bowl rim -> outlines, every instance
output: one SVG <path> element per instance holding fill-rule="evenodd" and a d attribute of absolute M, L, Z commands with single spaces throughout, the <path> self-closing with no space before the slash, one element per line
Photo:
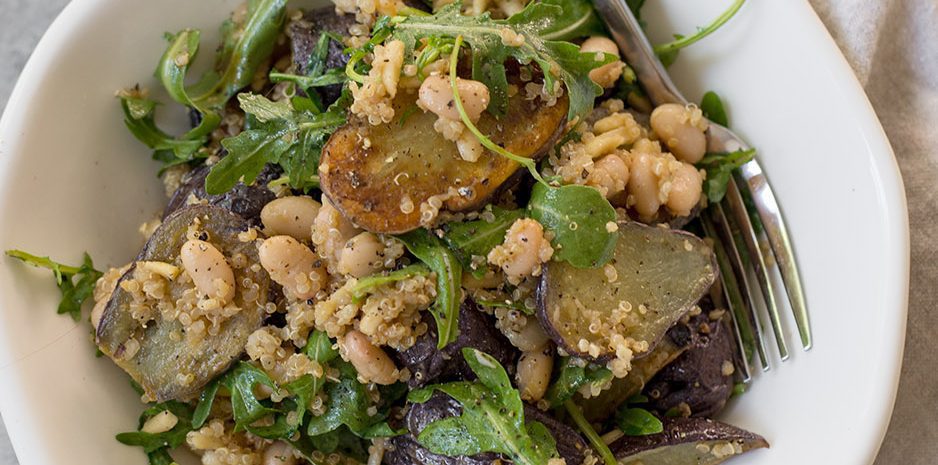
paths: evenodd
<path fill-rule="evenodd" d="M 869 152 L 873 154 L 880 184 L 876 189 L 888 200 L 884 215 L 889 219 L 889 235 L 898 240 L 894 244 L 893 267 L 898 273 L 894 275 L 892 290 L 897 312 L 893 327 L 883 329 L 890 332 L 897 343 L 892 355 L 893 369 L 882 406 L 871 416 L 876 417 L 879 428 L 876 439 L 869 444 L 869 462 L 874 461 L 888 428 L 896 397 L 902 365 L 907 321 L 910 269 L 910 243 L 908 209 L 902 178 L 894 152 L 870 102 L 845 58 L 807 0 L 802 0 L 793 6 L 824 32 L 829 50 L 824 52 L 830 59 L 824 64 L 839 76 L 851 76 L 850 82 L 844 82 L 844 92 L 851 94 L 850 100 L 862 105 L 865 111 L 857 113 L 856 117 L 865 134 L 870 137 L 866 142 Z M 24 131 L 23 119 L 15 118 L 28 110 L 28 103 L 40 90 L 40 78 L 50 72 L 57 52 L 86 21 L 92 20 L 96 10 L 110 0 L 73 0 L 60 12 L 39 41 L 17 80 L 0 121 L 0 178 L 5 177 L 13 155 L 9 150 L 17 145 L 17 139 Z M 38 443 L 26 433 L 36 430 L 29 425 L 8 426 L 8 432 L 16 454 L 29 445 Z M 0 370 L 0 378 L 11 383 L 4 391 L 8 393 L 23 392 L 29 388 L 21 383 L 10 370 Z M 0 351 L 6 351 L 7 339 L 4 331 L 0 331 Z M 14 406 L 10 400 L 0 401 L 0 408 L 6 413 Z M 0 185 L 0 196 L 9 195 L 8 188 Z"/>

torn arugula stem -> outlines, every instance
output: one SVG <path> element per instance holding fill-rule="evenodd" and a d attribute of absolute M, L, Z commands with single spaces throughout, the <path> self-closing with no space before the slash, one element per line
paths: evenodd
<path fill-rule="evenodd" d="M 616 465 L 617 461 L 614 455 L 606 444 L 586 419 L 578 406 L 571 400 L 564 401 L 564 407 L 573 420 L 602 458 L 605 465 Z"/>
<path fill-rule="evenodd" d="M 655 46 L 654 50 L 656 54 L 660 55 L 684 48 L 704 38 L 717 30 L 735 15 L 745 2 L 745 0 L 736 0 L 731 6 L 706 27 L 700 29 L 695 33 L 685 37 L 681 37 L 671 42 Z"/>
<path fill-rule="evenodd" d="M 517 155 L 496 144 L 479 130 L 470 119 L 461 100 L 458 88 L 458 82 L 457 69 L 459 53 L 463 42 L 463 35 L 457 35 L 450 57 L 449 72 L 450 70 L 450 83 L 453 94 L 453 99 L 458 112 L 463 123 L 476 137 L 484 147 L 527 168 L 533 177 L 540 183 L 548 185 L 537 170 L 536 164 L 533 160 L 523 157 Z"/>
<path fill-rule="evenodd" d="M 55 271 L 58 271 L 66 275 L 73 275 L 81 272 L 81 268 L 59 264 L 48 257 L 39 257 L 20 250 L 7 250 L 6 255 L 20 260 L 33 266 L 45 268 Z"/>

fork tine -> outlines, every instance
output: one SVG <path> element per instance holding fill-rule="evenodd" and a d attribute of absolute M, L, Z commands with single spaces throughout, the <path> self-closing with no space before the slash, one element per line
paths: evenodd
<path fill-rule="evenodd" d="M 785 287 L 804 350 L 809 350 L 813 343 L 810 323 L 804 294 L 799 273 L 785 223 L 776 199 L 759 164 L 753 159 L 740 169 L 739 177 L 747 191 L 755 206 L 769 241 Z"/>
<path fill-rule="evenodd" d="M 736 298 L 739 302 L 739 318 L 751 335 L 752 341 L 760 360 L 763 371 L 769 371 L 769 366 L 762 325 L 755 311 L 754 301 L 747 271 L 753 267 L 748 262 L 747 257 L 740 253 L 737 235 L 733 233 L 730 221 L 720 203 L 711 205 L 708 215 L 712 216 L 717 235 L 721 240 L 721 247 L 727 255 L 734 281 L 735 286 L 727 288 L 730 292 L 734 291 L 738 294 Z"/>
<path fill-rule="evenodd" d="M 762 251 L 759 245 L 757 234 L 751 222 L 741 194 L 735 181 L 731 176 L 728 186 L 727 192 L 724 200 L 737 224 L 744 243 L 749 253 L 749 257 L 754 265 L 754 269 L 769 315 L 775 336 L 780 357 L 782 361 L 788 360 L 789 354 L 783 331 L 780 313 L 776 302 L 774 289 Z"/>
<path fill-rule="evenodd" d="M 735 275 L 734 267 L 730 263 L 730 258 L 723 245 L 724 238 L 720 236 L 708 212 L 702 212 L 700 219 L 706 236 L 713 239 L 713 246 L 720 271 L 721 287 L 725 302 L 731 313 L 734 331 L 738 352 L 742 367 L 742 381 L 747 384 L 751 379 L 751 371 L 750 364 L 751 356 L 755 346 L 755 338 L 749 318 L 751 314 L 749 308 L 745 308 Z M 767 364 L 763 363 L 763 369 L 767 368 Z"/>

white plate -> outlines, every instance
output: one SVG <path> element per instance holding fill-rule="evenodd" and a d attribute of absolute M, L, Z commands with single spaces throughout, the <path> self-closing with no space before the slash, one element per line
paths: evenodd
<path fill-rule="evenodd" d="M 751 1 L 725 29 L 682 53 L 671 72 L 691 100 L 712 88 L 727 100 L 733 127 L 756 147 L 787 216 L 805 283 L 817 345 L 808 354 L 794 349 L 791 361 L 757 377 L 749 393 L 733 401 L 725 419 L 764 435 L 773 446 L 736 460 L 735 464 L 865 464 L 872 463 L 888 423 L 898 380 L 905 326 L 909 256 L 907 214 L 901 180 L 889 144 L 862 90 L 823 26 L 805 1 Z M 0 249 L 21 248 L 76 263 L 87 249 L 100 267 L 125 263 L 142 245 L 136 227 L 157 213 L 165 200 L 148 152 L 124 129 L 114 90 L 138 82 L 156 89 L 151 73 L 165 45 L 161 34 L 190 26 L 206 31 L 205 50 L 213 50 L 218 23 L 241 0 L 74 0 L 42 39 L 19 81 L 0 125 Z M 49 275 L 3 257 L 0 268 L 0 407 L 22 465 L 96 464 L 145 464 L 141 451 L 115 443 L 113 434 L 133 429 L 141 407 L 121 371 L 106 360 L 94 358 L 87 323 L 76 324 L 54 312 L 58 297 Z M 665 40 L 671 32 L 688 32 L 717 14 L 728 0 L 686 1 L 649 2 L 646 14 L 657 41 Z M 184 114 L 169 105 L 160 110 L 182 121 Z"/>

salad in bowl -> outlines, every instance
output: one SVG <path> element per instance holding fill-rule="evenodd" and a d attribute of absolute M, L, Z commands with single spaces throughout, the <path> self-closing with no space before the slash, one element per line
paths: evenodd
<path fill-rule="evenodd" d="M 750 353 L 735 341 L 711 241 L 701 238 L 698 213 L 723 197 L 730 172 L 753 157 L 754 152 L 706 153 L 709 121 L 727 124 L 719 98 L 711 92 L 700 105 L 652 105 L 588 0 L 513 0 L 421 3 L 398 0 L 336 0 L 334 6 L 302 10 L 284 0 L 249 0 L 229 15 L 209 72 L 190 70 L 205 51 L 198 29 L 171 33 L 155 74 L 176 106 L 161 107 L 139 84 L 116 92 L 126 127 L 159 160 L 167 198 L 162 215 L 140 226 L 147 243 L 124 266 L 98 271 L 90 257 L 77 267 L 14 249 L 7 254 L 53 271 L 63 296 L 59 312 L 88 320 L 96 349 L 126 372 L 143 403 L 138 430 L 119 434 L 117 441 L 142 448 L 152 465 L 169 464 L 192 452 L 205 464 L 494 464 L 713 464 L 769 444 L 761 436 L 713 419 L 744 386 L 737 365 Z M 186 114 L 191 124 L 183 134 L 171 134 L 157 124 L 156 111 Z M 659 48 L 663 62 L 672 62 L 687 38 Z M 697 36 L 708 35 L 742 6 L 740 1 Z M 628 2 L 637 15 L 642 2 Z"/>

